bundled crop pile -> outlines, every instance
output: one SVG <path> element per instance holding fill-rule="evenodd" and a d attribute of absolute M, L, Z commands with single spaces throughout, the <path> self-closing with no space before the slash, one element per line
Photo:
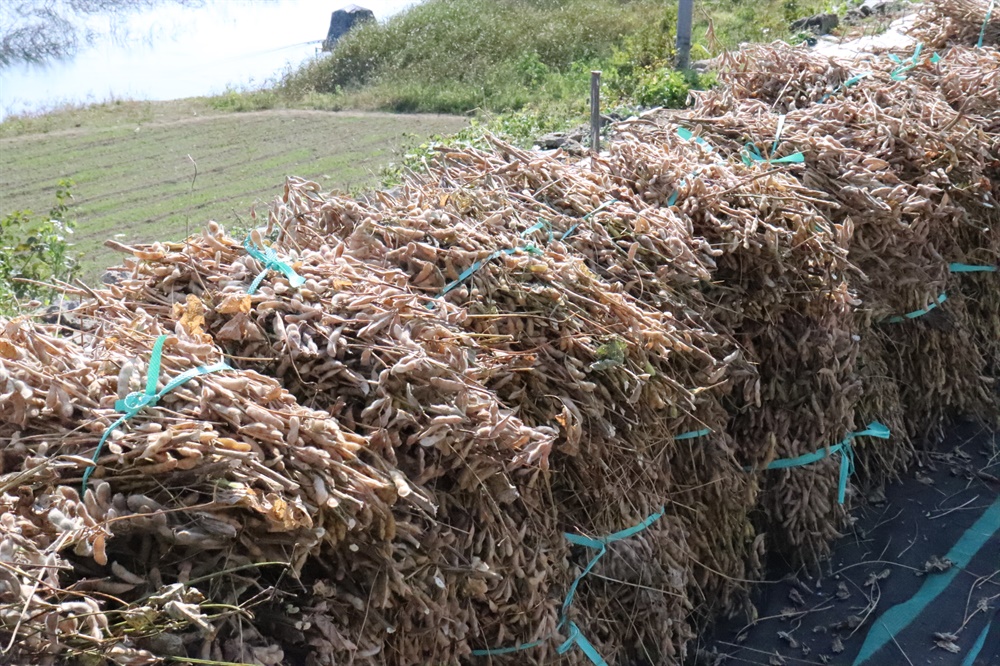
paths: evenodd
<path fill-rule="evenodd" d="M 857 73 L 849 73 L 820 58 L 793 54 L 787 47 L 759 46 L 732 56 L 720 75 L 729 85 L 700 96 L 693 115 L 704 123 L 706 137 L 736 153 L 745 141 L 765 150 L 773 143 L 777 149 L 772 159 L 800 150 L 806 159 L 800 170 L 800 180 L 825 194 L 825 217 L 850 232 L 850 263 L 862 273 L 853 283 L 863 305 L 855 310 L 864 330 L 860 373 L 868 393 L 861 402 L 867 418 L 879 417 L 914 438 L 934 438 L 955 413 L 990 414 L 996 403 L 991 373 L 996 367 L 995 319 L 1000 295 L 994 272 L 964 273 L 955 264 L 995 271 L 1000 245 L 996 232 L 995 183 L 1000 172 L 1000 147 L 996 133 L 996 91 L 980 93 L 982 79 L 995 80 L 1000 62 L 996 50 L 954 47 L 942 53 L 941 60 L 919 52 L 901 62 L 875 57 Z M 896 447 L 879 447 L 879 468 L 892 467 L 906 458 Z M 795 64 L 777 70 L 780 75 L 765 81 L 759 63 L 780 61 Z M 923 317 L 918 325 L 906 325 L 915 316 Z"/>
<path fill-rule="evenodd" d="M 74 654 L 91 663 L 145 664 L 173 657 L 260 664 L 588 663 L 584 647 L 615 663 L 678 663 L 701 626 L 720 613 L 742 610 L 768 550 L 815 562 L 841 527 L 852 499 L 843 452 L 822 455 L 876 419 L 890 425 L 892 438 L 859 448 L 859 466 L 876 482 L 901 470 L 914 443 L 935 435 L 950 415 L 996 416 L 1000 297 L 997 183 L 1000 165 L 996 86 L 983 94 L 976 82 L 998 80 L 996 50 L 950 47 L 941 58 L 872 59 L 865 76 L 803 50 L 772 44 L 728 56 L 718 89 L 700 95 L 689 112 L 652 114 L 618 125 L 608 155 L 582 160 L 518 150 L 490 137 L 483 147 L 443 148 L 393 196 L 380 192 L 367 202 L 321 194 L 316 184 L 291 178 L 259 228 L 242 244 L 214 223 L 183 243 L 124 248 L 126 279 L 103 290 L 83 292 L 76 331 L 23 318 L 0 321 L 0 634 L 9 655 L 45 664 Z M 117 417 L 115 401 L 130 394 L 127 415 L 96 454 L 98 442 Z M 229 363 L 175 386 L 169 380 L 221 360 Z M 141 396 L 148 372 L 156 398 Z M 811 455 L 787 469 L 765 468 Z"/>
<path fill-rule="evenodd" d="M 1000 43 L 1000 14 L 992 0 L 926 0 L 918 12 L 912 31 L 913 35 L 932 48 L 940 48 L 952 44 L 970 46 L 976 45 L 997 47 Z"/>

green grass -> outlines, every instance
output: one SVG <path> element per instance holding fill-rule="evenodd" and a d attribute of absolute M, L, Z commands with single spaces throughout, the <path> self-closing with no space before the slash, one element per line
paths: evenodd
<path fill-rule="evenodd" d="M 48 210 L 58 179 L 73 179 L 75 204 L 69 216 L 78 218 L 77 249 L 83 252 L 84 274 L 91 278 L 116 258 L 102 243 L 111 236 L 126 242 L 177 239 L 211 219 L 241 227 L 251 206 L 271 201 L 287 174 L 316 179 L 327 189 L 355 190 L 393 179 L 392 163 L 408 162 L 403 154 L 431 136 L 448 135 L 451 141 L 474 142 L 487 130 L 525 146 L 542 133 L 586 121 L 589 71 L 604 71 L 603 108 L 608 109 L 658 105 L 683 106 L 689 88 L 709 85 L 711 80 L 673 72 L 675 0 L 427 0 L 383 23 L 368 24 L 344 37 L 330 56 L 316 59 L 265 90 L 230 90 L 220 96 L 159 103 L 116 101 L 84 107 L 70 107 L 35 117 L 12 118 L 0 124 L 0 215 L 21 209 Z M 795 18 L 831 8 L 827 0 L 704 0 L 696 3 L 693 59 L 704 58 L 744 42 L 789 39 L 788 23 Z M 456 116 L 333 114 L 342 109 L 471 114 L 474 124 Z"/>
<path fill-rule="evenodd" d="M 270 202 L 280 191 L 287 174 L 317 180 L 327 190 L 349 191 L 375 185 L 387 164 L 400 159 L 405 149 L 432 135 L 456 133 L 468 120 L 454 116 L 335 113 L 303 109 L 281 109 L 249 113 L 228 113 L 215 110 L 210 102 L 195 99 L 172 102 L 121 102 L 69 110 L 34 118 L 15 118 L 0 124 L 0 215 L 22 209 L 49 210 L 58 180 L 66 177 L 75 181 L 70 217 L 77 219 L 76 250 L 81 251 L 84 275 L 91 279 L 118 258 L 102 244 L 109 237 L 129 243 L 180 239 L 212 218 L 226 225 L 245 225 L 250 207 Z"/>
<path fill-rule="evenodd" d="M 611 55 L 614 47 L 624 36 L 642 30 L 652 17 L 666 17 L 669 4 L 661 0 L 428 0 L 382 24 L 368 24 L 342 38 L 331 57 L 316 60 L 285 79 L 281 88 L 292 95 L 312 91 L 341 94 L 349 105 L 404 111 L 466 112 L 475 109 L 504 110 L 522 108 L 539 99 L 552 100 L 579 95 L 579 83 L 585 84 L 589 66 Z"/>
<path fill-rule="evenodd" d="M 299 100 L 319 94 L 337 107 L 453 113 L 480 111 L 502 112 L 555 105 L 566 107 L 585 99 L 589 70 L 601 68 L 610 79 L 620 78 L 622 65 L 629 71 L 612 101 L 627 102 L 626 89 L 641 85 L 641 77 L 669 67 L 674 56 L 676 4 L 673 0 L 428 0 L 382 23 L 367 24 L 343 38 L 329 57 L 322 57 L 285 76 L 277 90 L 286 97 Z M 768 41 L 789 37 L 788 21 L 826 9 L 831 4 L 826 0 L 705 0 L 696 4 L 693 58 L 704 58 L 747 41 Z M 671 105 L 683 104 L 684 91 L 670 98 Z M 664 84 L 653 81 L 653 89 Z"/>

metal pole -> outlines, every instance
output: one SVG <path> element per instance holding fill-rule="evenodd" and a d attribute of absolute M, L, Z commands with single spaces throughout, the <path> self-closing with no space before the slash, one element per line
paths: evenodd
<path fill-rule="evenodd" d="M 677 57 L 676 66 L 678 70 L 688 70 L 690 63 L 691 35 L 692 31 L 693 11 L 694 0 L 678 0 L 677 41 L 676 39 Z"/>
<path fill-rule="evenodd" d="M 601 71 L 591 71 L 590 105 L 591 103 L 591 144 L 592 150 L 595 155 L 599 153 L 600 149 L 600 133 L 601 125 L 600 102 L 600 85 Z"/>

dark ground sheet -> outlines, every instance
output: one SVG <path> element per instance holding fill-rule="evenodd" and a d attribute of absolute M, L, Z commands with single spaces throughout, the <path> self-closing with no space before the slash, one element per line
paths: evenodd
<path fill-rule="evenodd" d="M 759 620 L 751 627 L 744 616 L 724 623 L 700 646 L 698 663 L 712 666 L 726 664 L 863 666 L 858 657 L 867 639 L 870 647 L 884 637 L 884 645 L 863 661 L 864 666 L 1000 666 L 1000 529 L 1000 472 L 1000 434 L 987 433 L 972 425 L 953 427 L 948 439 L 934 453 L 922 453 L 904 480 L 858 502 L 852 531 L 836 544 L 831 559 L 823 564 L 820 577 L 775 563 L 768 578 L 777 582 L 761 585 L 756 601 Z M 920 611 L 904 628 L 892 632 L 893 616 L 910 617 L 914 606 Z M 969 560 L 964 567 L 948 561 L 949 552 L 955 561 Z M 935 598 L 928 589 L 943 588 Z M 969 652 L 978 643 L 978 656 Z M 921 611 L 919 601 L 929 600 Z"/>

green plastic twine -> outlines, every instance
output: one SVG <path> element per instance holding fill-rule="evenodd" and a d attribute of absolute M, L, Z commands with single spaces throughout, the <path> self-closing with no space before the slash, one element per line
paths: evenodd
<path fill-rule="evenodd" d="M 985 17 L 976 46 L 978 48 L 982 48 L 987 27 L 991 19 L 992 12 L 995 6 L 996 0 L 991 0 L 991 2 Z"/>
<path fill-rule="evenodd" d="M 881 439 L 888 439 L 890 435 L 889 427 L 876 421 L 869 424 L 865 430 L 851 433 L 841 442 L 832 447 L 794 458 L 776 460 L 768 465 L 764 470 L 783 469 L 811 464 L 837 453 L 841 453 L 841 463 L 838 490 L 838 503 L 843 504 L 845 500 L 847 483 L 854 470 L 854 457 L 851 443 L 854 438 L 865 436 L 875 437 Z M 746 467 L 746 471 L 752 471 L 753 467 Z"/>
<path fill-rule="evenodd" d="M 574 647 L 578 647 L 595 666 L 608 666 L 594 646 L 582 633 L 576 623 L 569 620 L 567 616 L 581 580 L 594 568 L 597 563 L 607 552 L 608 544 L 631 537 L 645 530 L 663 515 L 665 509 L 661 507 L 658 511 L 637 525 L 604 537 L 593 538 L 564 532 L 564 536 L 571 544 L 599 550 L 572 583 L 562 605 L 557 631 L 567 630 L 566 640 L 557 647 L 558 654 L 564 654 Z M 554 636 L 554 634 L 543 639 L 511 647 L 476 650 L 471 651 L 473 656 L 494 656 L 510 654 L 542 645 Z"/>
<path fill-rule="evenodd" d="M 899 323 L 914 319 L 927 314 L 946 301 L 948 297 L 946 293 L 942 293 L 930 304 L 926 308 L 914 311 L 901 316 L 894 316 L 886 320 L 889 323 Z M 989 265 L 972 265 L 961 263 L 949 263 L 949 273 L 975 273 L 998 272 L 998 267 Z"/>
<path fill-rule="evenodd" d="M 766 159 L 760 152 L 756 145 L 752 143 L 747 143 L 741 152 L 743 164 L 749 166 L 755 163 L 777 164 L 786 163 L 803 163 L 805 160 L 803 153 L 797 152 L 782 158 L 772 159 Z M 779 116 L 774 140 L 770 152 L 773 156 L 779 145 L 785 121 L 785 114 Z"/>
<path fill-rule="evenodd" d="M 835 88 L 832 92 L 825 95 L 820 99 L 820 103 L 824 102 L 840 91 L 856 84 L 865 78 L 871 76 L 871 72 L 863 72 L 849 78 L 843 83 Z"/>
<path fill-rule="evenodd" d="M 545 253 L 531 242 L 522 247 L 510 248 L 495 251 L 483 259 L 475 262 L 458 276 L 458 278 L 445 286 L 436 298 L 442 298 L 457 287 L 492 260 L 505 255 L 512 255 L 520 251 L 539 256 Z M 521 233 L 521 237 L 526 237 L 532 233 L 544 229 L 548 230 L 549 241 L 552 241 L 554 237 L 551 230 L 551 224 L 546 220 L 539 218 L 538 222 Z M 618 201 L 617 199 L 611 199 L 596 208 L 582 218 L 585 221 L 598 212 Z M 572 226 L 558 238 L 564 240 L 574 233 L 579 223 Z M 432 308 L 434 304 L 428 304 L 427 308 Z"/>
<path fill-rule="evenodd" d="M 987 272 L 998 272 L 998 267 L 990 265 L 971 265 L 959 263 L 951 263 L 948 270 L 952 273 L 964 273 Z"/>
<path fill-rule="evenodd" d="M 575 223 L 565 232 L 560 237 L 561 241 L 565 240 L 573 234 L 582 222 L 587 220 L 594 215 L 611 205 L 619 201 L 616 199 L 611 199 L 596 208 L 582 218 L 581 223 Z M 551 233 L 550 235 L 550 242 L 551 240 Z"/>
<path fill-rule="evenodd" d="M 155 406 L 163 396 L 195 377 L 233 368 L 223 362 L 207 366 L 201 366 L 186 371 L 172 380 L 160 392 L 156 391 L 161 367 L 162 349 L 168 336 L 160 335 L 154 344 L 150 358 L 145 392 L 134 392 L 115 402 L 115 410 L 125 413 L 106 429 L 99 442 L 92 459 L 93 464 L 84 471 L 82 483 L 82 493 L 85 495 L 89 478 L 96 467 L 98 459 L 105 443 L 112 432 L 145 408 Z"/>
<path fill-rule="evenodd" d="M 898 323 L 917 318 L 927 314 L 946 301 L 948 297 L 946 293 L 942 293 L 930 304 L 926 308 L 914 311 L 901 316 L 894 316 L 885 321 L 889 323 Z"/>
<path fill-rule="evenodd" d="M 512 255 L 522 250 L 531 254 L 539 255 L 544 254 L 533 244 L 530 243 L 522 248 L 509 248 L 494 251 L 484 259 L 476 261 L 468 268 L 460 274 L 458 278 L 444 287 L 437 297 L 441 298 L 459 286 L 467 279 L 489 262 L 501 256 L 508 255 Z"/>
<path fill-rule="evenodd" d="M 695 137 L 691 131 L 683 127 L 678 127 L 676 131 L 677 135 L 685 141 L 689 141 L 693 140 L 700 145 L 707 149 L 708 152 L 714 152 L 714 147 L 710 145 L 707 141 L 700 137 Z M 667 206 L 673 206 L 677 201 L 679 197 L 679 190 L 675 189 L 668 198 L 667 202 Z M 686 179 L 682 179 L 678 181 L 678 187 L 683 187 L 686 183 Z M 697 169 L 689 175 L 694 176 L 698 174 Z"/>
<path fill-rule="evenodd" d="M 285 275 L 293 287 L 300 287 L 305 283 L 305 279 L 296 273 L 290 264 L 279 259 L 277 254 L 272 247 L 261 251 L 256 245 L 249 234 L 243 244 L 248 254 L 262 264 L 264 268 L 248 288 L 247 293 L 253 295 L 268 272 L 272 270 L 280 272 Z"/>
<path fill-rule="evenodd" d="M 679 441 L 698 438 L 711 434 L 712 430 L 708 428 L 702 429 L 688 432 L 674 436 L 674 441 Z"/>
<path fill-rule="evenodd" d="M 892 80 L 901 81 L 908 79 L 905 73 L 915 68 L 918 64 L 918 59 L 922 49 L 922 44 L 918 43 L 915 48 L 913 55 L 905 61 L 893 54 L 889 54 L 889 58 L 894 62 L 900 66 L 893 70 L 891 74 Z"/>

